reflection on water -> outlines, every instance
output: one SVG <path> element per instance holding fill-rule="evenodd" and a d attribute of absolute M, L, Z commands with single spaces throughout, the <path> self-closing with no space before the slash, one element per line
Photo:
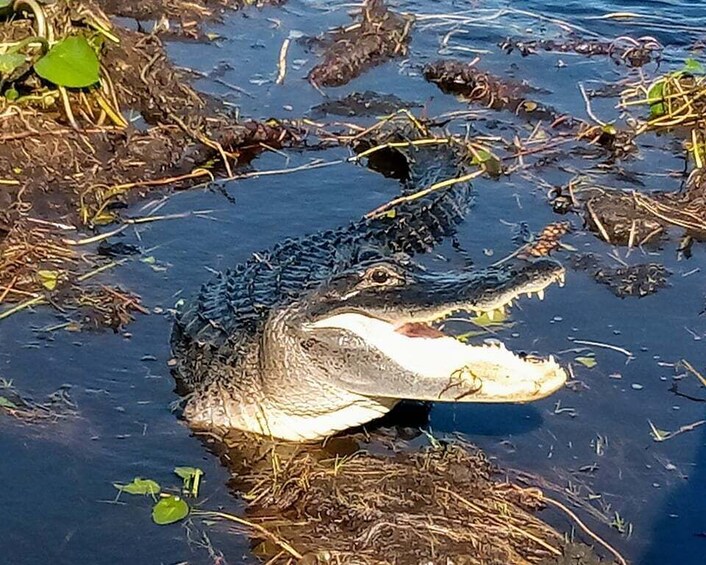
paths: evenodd
<path fill-rule="evenodd" d="M 191 543 L 182 527 L 160 528 L 150 525 L 148 501 L 131 500 L 115 505 L 112 482 L 143 476 L 174 485 L 173 466 L 188 465 L 204 468 L 203 505 L 238 512 L 238 500 L 227 489 L 230 473 L 169 410 L 176 397 L 168 370 L 170 310 L 179 297 L 194 292 L 213 269 L 223 269 L 286 237 L 341 225 L 395 196 L 399 184 L 353 164 L 284 176 L 255 178 L 223 186 L 234 202 L 216 191 L 198 190 L 171 196 L 161 213 L 211 209 L 211 220 L 195 217 L 138 227 L 123 239 L 150 250 L 154 263 L 135 261 L 104 276 L 137 292 L 155 313 L 138 318 L 126 336 L 42 330 L 56 324 L 55 315 L 44 310 L 18 315 L 0 323 L 0 374 L 38 400 L 67 383 L 81 417 L 51 427 L 33 428 L 1 418 L 0 445 L 4 516 L 0 524 L 3 559 L 10 563 L 137 563 L 210 562 L 208 552 Z M 704 404 L 669 392 L 674 381 L 689 396 L 705 396 L 695 377 L 674 363 L 686 358 L 699 370 L 706 368 L 704 301 L 706 254 L 698 243 L 689 259 L 678 255 L 676 234 L 649 251 L 613 249 L 578 228 L 566 241 L 577 250 L 617 256 L 612 262 L 660 261 L 672 272 L 670 287 L 643 299 L 619 299 L 582 272 L 570 272 L 565 289 L 550 288 L 545 301 L 524 301 L 500 336 L 513 349 L 558 353 L 562 363 L 573 362 L 574 386 L 531 406 L 434 405 L 429 422 L 434 434 L 462 433 L 505 466 L 524 469 L 581 494 L 615 527 L 585 517 L 593 528 L 638 564 L 703 564 L 706 547 L 703 502 L 706 498 L 706 426 L 659 443 L 652 440 L 650 426 L 673 431 L 704 418 Z M 568 20 L 587 36 L 652 35 L 667 45 L 662 68 L 677 66 L 691 53 L 685 48 L 703 37 L 706 19 L 701 1 L 606 2 L 410 2 L 397 1 L 399 8 L 428 15 L 469 12 L 476 24 L 451 35 L 447 47 L 452 55 L 468 60 L 481 53 L 483 68 L 538 87 L 537 98 L 565 113 L 587 117 L 577 82 L 592 88 L 636 76 L 639 71 L 617 66 L 606 59 L 551 53 L 524 58 L 500 53 L 495 44 L 508 36 L 551 37 L 559 33 L 557 26 L 530 13 Z M 178 63 L 208 73 L 226 60 L 234 69 L 221 72 L 223 82 L 200 79 L 200 88 L 221 95 L 253 117 L 298 117 L 323 100 L 303 78 L 316 56 L 293 42 L 285 87 L 273 85 L 279 48 L 291 31 L 314 34 L 329 26 L 349 22 L 343 8 L 331 11 L 329 2 L 299 0 L 281 8 L 230 15 L 213 29 L 225 39 L 208 45 L 177 43 L 169 48 Z M 478 201 L 458 235 L 458 245 L 439 248 L 452 267 L 467 265 L 466 251 L 477 264 L 487 264 L 513 251 L 516 226 L 525 221 L 533 232 L 557 218 L 544 200 L 544 184 L 563 185 L 577 171 L 596 173 L 604 185 L 634 188 L 636 178 L 648 189 L 678 189 L 684 160 L 671 141 L 652 135 L 641 159 L 619 163 L 620 174 L 573 155 L 532 175 L 520 173 L 497 181 L 478 181 Z M 466 107 L 420 79 L 420 64 L 438 57 L 442 38 L 455 27 L 420 19 L 409 60 L 375 69 L 334 94 L 373 90 L 418 103 L 432 116 Z M 306 164 L 313 158 L 345 158 L 346 151 L 332 150 L 322 154 L 265 154 L 253 164 L 261 170 Z M 248 541 L 217 529 L 209 534 L 212 545 L 234 562 L 248 552 Z M 495 120 L 468 126 L 505 135 L 528 127 L 501 114 Z M 594 112 L 608 120 L 615 116 L 615 98 L 594 99 Z M 600 18 L 607 12 L 645 13 L 643 19 Z M 590 369 L 573 360 L 593 351 L 597 365 Z M 531 11 L 496 15 L 501 7 Z M 247 93 L 230 90 L 222 82 L 240 85 Z M 602 346 L 578 345 L 575 340 L 606 344 Z M 630 536 L 617 533 L 623 521 Z M 569 217 L 577 229 L 582 219 Z"/>

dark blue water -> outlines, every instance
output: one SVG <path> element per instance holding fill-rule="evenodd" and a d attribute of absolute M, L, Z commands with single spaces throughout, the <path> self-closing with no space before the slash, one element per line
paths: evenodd
<path fill-rule="evenodd" d="M 124 241 L 139 244 L 157 263 L 131 262 L 101 279 L 133 289 L 155 313 L 138 317 L 126 336 L 41 330 L 57 323 L 51 311 L 24 312 L 0 323 L 0 374 L 37 399 L 68 383 L 81 417 L 46 427 L 26 426 L 0 418 L 0 477 L 3 517 L 0 521 L 0 563 L 211 563 L 210 553 L 193 540 L 202 540 L 199 524 L 158 528 L 149 521 L 150 502 L 124 498 L 126 505 L 115 504 L 112 483 L 146 475 L 166 485 L 178 485 L 172 467 L 187 464 L 204 469 L 203 507 L 239 513 L 242 505 L 226 488 L 228 472 L 169 410 L 176 397 L 168 368 L 169 308 L 209 277 L 209 269 L 223 269 L 286 237 L 340 225 L 396 196 L 398 184 L 352 164 L 280 176 L 267 176 L 224 184 L 234 203 L 206 187 L 170 196 L 160 214 L 209 209 L 208 218 L 192 217 L 141 226 L 129 232 Z M 649 422 L 668 431 L 706 418 L 705 404 L 675 396 L 669 388 L 685 371 L 672 366 L 682 358 L 706 371 L 704 300 L 706 252 L 698 243 L 690 259 L 677 256 L 677 232 L 650 251 L 614 249 L 581 230 L 581 218 L 569 217 L 577 230 L 565 240 L 579 251 L 616 255 L 629 262 L 660 261 L 672 271 L 670 287 L 648 298 L 620 300 L 581 272 L 570 271 L 565 289 L 551 288 L 545 301 L 524 301 L 501 336 L 512 348 L 559 353 L 562 363 L 571 363 L 581 386 L 528 406 L 435 406 L 430 423 L 435 434 L 463 433 L 505 466 L 540 475 L 561 489 L 572 488 L 604 517 L 578 511 L 590 526 L 637 564 L 706 564 L 706 425 L 659 444 L 651 439 Z M 439 56 L 442 38 L 453 30 L 444 53 L 468 60 L 480 54 L 483 68 L 542 88 L 541 99 L 562 111 L 587 118 L 577 82 L 591 88 L 636 77 L 638 73 L 603 58 L 586 59 L 569 53 L 526 57 L 500 54 L 494 45 L 511 34 L 534 38 L 562 36 L 560 26 L 546 18 L 562 20 L 588 37 L 654 36 L 667 45 L 662 68 L 679 67 L 694 40 L 706 37 L 706 8 L 699 2 L 442 2 L 400 1 L 397 8 L 420 15 L 409 58 L 373 70 L 347 86 L 329 91 L 332 96 L 370 89 L 424 104 L 431 115 L 465 109 L 466 105 L 442 94 L 419 77 L 422 64 Z M 219 78 L 245 89 L 246 95 L 208 78 L 198 81 L 199 88 L 225 98 L 247 117 L 297 118 L 323 99 L 303 78 L 317 58 L 298 43 L 292 43 L 285 86 L 274 85 L 280 44 L 292 33 L 309 35 L 349 21 L 342 3 L 294 1 L 282 8 L 233 14 L 210 29 L 224 38 L 208 45 L 173 43 L 169 51 L 177 63 L 207 73 L 230 66 Z M 525 221 L 534 232 L 558 218 L 545 203 L 543 182 L 562 185 L 572 176 L 564 169 L 548 167 L 532 174 L 518 173 L 499 182 L 479 180 L 477 204 L 459 232 L 459 242 L 478 264 L 490 263 L 514 250 L 515 225 Z M 682 158 L 667 151 L 660 139 L 650 138 L 642 158 L 622 164 L 651 189 L 677 189 L 680 181 L 665 174 L 683 169 Z M 320 153 L 263 154 L 252 166 L 265 171 L 348 156 L 343 149 Z M 207 531 L 213 546 L 232 562 L 248 561 L 248 539 L 216 529 Z M 594 111 L 606 121 L 616 118 L 615 99 L 594 100 Z M 691 374 L 679 381 L 679 390 L 706 397 Z M 573 339 L 609 344 L 631 351 L 631 358 L 612 349 L 574 344 Z M 617 515 L 631 525 L 629 537 L 606 525 Z M 567 163 L 577 171 L 596 171 L 594 162 L 572 158 Z M 588 370 L 573 359 L 593 351 L 598 365 Z M 607 171 L 598 178 L 606 186 L 631 186 Z M 638 19 L 601 19 L 605 14 L 618 11 L 642 14 Z M 450 263 L 461 265 L 464 258 L 443 247 Z M 511 128 L 525 127 L 508 116 L 497 116 Z M 568 530 L 571 524 L 548 513 L 558 527 Z"/>

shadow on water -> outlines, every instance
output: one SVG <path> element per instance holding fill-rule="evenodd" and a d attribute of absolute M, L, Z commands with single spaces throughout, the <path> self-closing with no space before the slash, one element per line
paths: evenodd
<path fill-rule="evenodd" d="M 475 405 L 468 409 L 464 407 L 449 407 L 439 406 L 434 415 L 434 431 L 441 433 L 448 433 L 458 429 L 460 421 L 465 429 L 473 430 L 473 434 L 477 436 L 495 436 L 522 435 L 539 429 L 543 424 L 544 420 L 541 412 L 534 405 L 512 405 Z"/>

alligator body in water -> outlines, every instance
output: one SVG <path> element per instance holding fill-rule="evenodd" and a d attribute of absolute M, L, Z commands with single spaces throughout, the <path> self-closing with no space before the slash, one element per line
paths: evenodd
<path fill-rule="evenodd" d="M 394 214 L 362 219 L 344 227 L 282 242 L 215 278 L 178 311 L 172 342 L 176 360 L 175 375 L 181 392 L 188 396 L 184 413 L 191 425 L 201 428 L 235 428 L 290 440 L 315 440 L 382 416 L 401 400 L 468 402 L 527 402 L 547 396 L 565 383 L 566 374 L 552 358 L 518 357 L 500 344 L 467 345 L 444 333 L 439 322 L 454 312 L 495 312 L 503 309 L 522 294 L 542 293 L 554 281 L 563 282 L 563 267 L 548 258 L 494 268 L 454 272 L 432 272 L 413 262 L 411 255 L 428 250 L 452 232 L 465 215 L 471 200 L 471 186 L 461 182 L 451 188 L 400 204 Z M 410 149 L 401 151 L 409 165 L 403 184 L 407 193 L 465 172 L 462 158 L 453 150 Z"/>

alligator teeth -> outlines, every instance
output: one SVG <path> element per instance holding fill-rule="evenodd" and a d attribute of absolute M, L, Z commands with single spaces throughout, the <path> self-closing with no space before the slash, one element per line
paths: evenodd
<path fill-rule="evenodd" d="M 495 319 L 495 311 L 493 310 L 489 310 L 486 314 L 490 321 L 494 321 Z"/>
<path fill-rule="evenodd" d="M 557 280 L 559 286 L 562 287 L 565 285 L 565 273 L 562 273 L 558 275 Z"/>
<path fill-rule="evenodd" d="M 537 292 L 538 297 L 540 301 L 543 300 L 544 300 L 545 295 L 545 291 L 542 289 Z"/>
<path fill-rule="evenodd" d="M 529 298 L 533 297 L 532 296 L 532 292 L 527 292 L 526 295 Z"/>

